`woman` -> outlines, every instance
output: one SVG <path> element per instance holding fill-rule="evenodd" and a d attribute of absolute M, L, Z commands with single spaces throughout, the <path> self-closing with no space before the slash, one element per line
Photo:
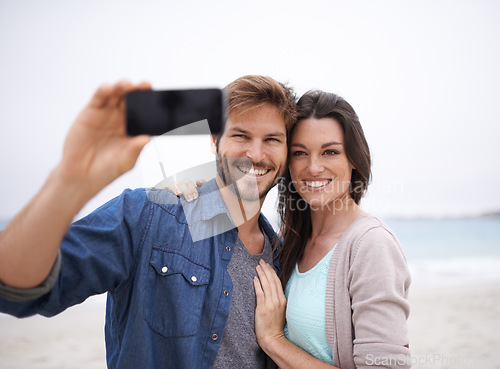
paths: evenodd
<path fill-rule="evenodd" d="M 257 269 L 258 277 L 253 280 L 257 298 L 256 321 L 256 333 L 259 344 L 280 368 L 318 368 L 409 367 L 410 357 L 406 325 L 409 309 L 407 298 L 410 277 L 405 258 L 396 237 L 382 221 L 364 212 L 358 205 L 370 179 L 370 152 L 357 116 L 350 104 L 337 95 L 320 91 L 310 91 L 300 98 L 298 105 L 299 119 L 289 135 L 289 171 L 281 183 L 279 209 L 282 221 L 281 232 L 283 239 L 281 254 L 282 269 L 280 279 L 269 265 L 261 262 Z"/>

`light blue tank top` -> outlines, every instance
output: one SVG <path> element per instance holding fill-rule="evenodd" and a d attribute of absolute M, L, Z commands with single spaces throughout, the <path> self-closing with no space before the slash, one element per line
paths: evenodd
<path fill-rule="evenodd" d="M 326 283 L 329 266 L 336 244 L 331 251 L 309 271 L 300 274 L 297 264 L 285 288 L 285 295 L 287 299 L 285 335 L 289 340 L 312 355 L 326 363 L 333 364 L 332 353 L 327 341 L 325 326 L 325 311 Z"/>

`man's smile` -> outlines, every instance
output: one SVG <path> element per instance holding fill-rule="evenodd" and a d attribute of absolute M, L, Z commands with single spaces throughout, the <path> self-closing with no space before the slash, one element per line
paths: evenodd
<path fill-rule="evenodd" d="M 253 166 L 240 165 L 236 165 L 237 169 L 246 175 L 254 176 L 255 177 L 262 177 L 267 174 L 270 170 L 271 169 L 263 169 L 265 168 L 260 169 Z"/>

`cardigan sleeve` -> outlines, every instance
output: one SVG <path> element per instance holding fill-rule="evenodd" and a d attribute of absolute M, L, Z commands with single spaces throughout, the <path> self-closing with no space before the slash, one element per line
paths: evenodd
<path fill-rule="evenodd" d="M 354 246 L 348 277 L 349 292 L 351 299 L 354 346 L 353 350 L 354 362 L 357 368 L 371 368 L 375 367 L 392 368 L 411 368 L 411 360 L 407 329 L 407 319 L 409 315 L 409 306 L 407 295 L 411 278 L 405 257 L 399 243 L 392 233 L 382 227 L 375 227 L 367 231 L 363 236 L 359 238 Z"/>

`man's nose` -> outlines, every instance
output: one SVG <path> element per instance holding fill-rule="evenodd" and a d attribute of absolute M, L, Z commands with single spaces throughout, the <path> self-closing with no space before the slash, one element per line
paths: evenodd
<path fill-rule="evenodd" d="M 247 157 L 255 163 L 261 162 L 265 157 L 266 156 L 262 142 L 261 142 L 257 140 L 252 140 L 254 141 L 250 142 L 246 152 Z"/>

